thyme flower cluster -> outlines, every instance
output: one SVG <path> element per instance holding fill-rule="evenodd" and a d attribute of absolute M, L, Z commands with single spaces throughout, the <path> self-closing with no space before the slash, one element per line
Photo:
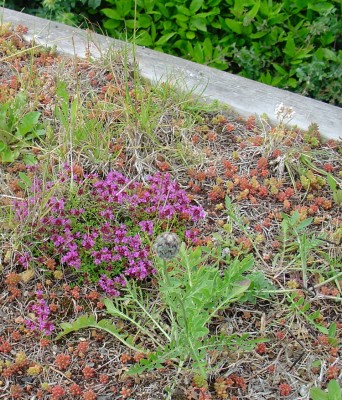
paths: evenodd
<path fill-rule="evenodd" d="M 34 249 L 32 255 L 26 255 L 25 259 L 18 253 L 17 262 L 26 268 L 29 263 L 45 263 L 47 259 L 53 258 L 68 271 L 76 271 L 83 282 L 94 281 L 110 296 L 118 296 L 120 287 L 125 284 L 125 278 L 129 277 L 140 280 L 155 272 L 150 256 L 150 243 L 159 232 L 163 223 L 179 227 L 190 221 L 197 221 L 205 216 L 202 207 L 192 205 L 184 190 L 167 174 L 158 173 L 148 178 L 147 183 L 133 182 L 119 172 L 112 171 L 102 179 L 96 174 L 74 174 L 68 165 L 56 183 L 50 182 L 44 184 L 39 178 L 35 178 L 31 189 L 32 195 L 28 199 L 16 201 L 14 205 L 17 223 L 26 226 L 27 235 L 24 239 L 25 246 Z M 37 218 L 32 216 L 37 210 L 41 211 Z M 50 197 L 46 200 L 48 193 Z"/>
<path fill-rule="evenodd" d="M 50 335 L 55 328 L 53 324 L 49 319 L 50 313 L 50 309 L 46 301 L 43 297 L 43 292 L 39 289 L 36 293 L 37 300 L 36 303 L 30 304 L 29 309 L 34 315 L 34 319 L 25 321 L 27 328 L 31 330 L 38 330 L 46 335 Z"/>

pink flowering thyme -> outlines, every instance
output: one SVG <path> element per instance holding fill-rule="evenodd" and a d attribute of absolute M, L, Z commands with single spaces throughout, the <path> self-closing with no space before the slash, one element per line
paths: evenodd
<path fill-rule="evenodd" d="M 95 174 L 79 175 L 71 172 L 71 168 L 66 165 L 57 182 L 44 182 L 38 178 L 34 178 L 31 190 L 32 194 L 29 198 L 16 201 L 14 206 L 17 223 L 26 225 L 28 234 L 23 240 L 25 247 L 33 249 L 33 254 L 22 259 L 18 252 L 17 263 L 24 266 L 29 262 L 43 264 L 47 258 L 56 258 L 57 265 L 62 265 L 67 273 L 75 273 L 81 282 L 95 281 L 108 295 L 117 296 L 125 281 L 122 277 L 141 280 L 155 273 L 151 256 L 150 242 L 163 224 L 174 227 L 184 236 L 187 227 L 205 216 L 203 207 L 192 204 L 186 193 L 169 174 L 158 173 L 147 178 L 145 183 L 130 180 L 118 171 L 111 171 L 103 179 Z M 37 214 L 36 210 L 43 210 L 43 214 Z M 51 197 L 46 201 L 47 192 Z M 39 246 L 31 246 L 39 242 Z"/>
<path fill-rule="evenodd" d="M 31 330 L 37 330 L 41 332 L 46 335 L 50 335 L 55 328 L 53 324 L 49 321 L 50 311 L 49 307 L 47 303 L 43 297 L 43 292 L 39 290 L 40 291 L 36 291 L 37 301 L 36 303 L 29 305 L 29 311 L 34 312 L 34 320 L 26 320 L 25 322 L 27 327 Z"/>

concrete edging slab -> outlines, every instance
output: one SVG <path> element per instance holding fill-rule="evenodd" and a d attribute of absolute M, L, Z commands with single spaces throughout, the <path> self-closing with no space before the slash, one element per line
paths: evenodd
<path fill-rule="evenodd" d="M 311 123 L 318 123 L 323 139 L 341 139 L 342 115 L 342 109 L 328 104 L 235 75 L 179 58 L 138 46 L 136 46 L 136 56 L 142 76 L 152 81 L 166 81 L 171 76 L 178 77 L 186 89 L 193 89 L 205 99 L 210 100 L 216 100 L 230 106 L 243 116 L 248 116 L 252 114 L 267 114 L 271 120 L 274 120 L 274 111 L 277 104 L 282 103 L 293 108 L 296 114 L 290 123 L 306 130 Z M 58 50 L 66 54 L 84 57 L 89 49 L 93 57 L 98 57 L 109 48 L 120 49 L 127 47 L 127 43 L 91 32 L 15 11 L 0 7 L 0 20 L 5 23 L 9 22 L 15 25 L 22 24 L 29 28 L 28 39 L 34 38 L 37 44 L 56 46 Z"/>

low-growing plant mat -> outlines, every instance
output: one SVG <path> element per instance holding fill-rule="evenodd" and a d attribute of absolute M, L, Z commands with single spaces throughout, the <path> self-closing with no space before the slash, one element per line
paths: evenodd
<path fill-rule="evenodd" d="M 135 65 L 129 62 L 126 54 L 109 53 L 102 60 L 70 58 L 24 41 L 25 28 L 0 25 L 0 220 L 0 399 L 281 399 L 309 399 L 312 387 L 326 389 L 330 382 L 341 382 L 340 352 L 341 332 L 341 146 L 337 141 L 320 142 L 319 127 L 312 125 L 306 132 L 288 125 L 292 111 L 290 105 L 279 105 L 276 112 L 280 124 L 271 127 L 265 116 L 244 119 L 229 109 L 204 103 L 168 84 L 152 85 L 140 79 Z M 134 260 L 146 257 L 146 277 L 142 269 L 129 272 L 123 256 L 107 270 L 102 265 L 110 249 L 97 248 L 94 254 L 89 250 L 105 234 L 95 224 L 111 228 L 112 221 L 118 221 L 121 237 L 127 241 L 142 240 Z M 102 278 L 99 271 L 110 273 L 112 268 L 126 274 L 128 285 Z M 166 340 L 178 329 L 196 349 L 187 349 L 180 336 L 177 343 Z M 186 306 L 188 298 L 192 300 L 194 313 L 185 310 L 189 319 L 178 316 L 179 306 Z M 65 253 L 61 244 L 68 233 L 77 245 Z M 165 253 L 164 239 L 175 240 L 172 252 Z M 83 239 L 84 253 L 71 255 Z M 103 212 L 104 203 L 113 204 L 113 214 Z M 184 243 L 178 255 L 178 235 Z M 177 235 L 157 236 L 167 230 Z M 213 302 L 219 290 L 221 303 Z M 76 222 L 80 237 L 72 231 Z"/>

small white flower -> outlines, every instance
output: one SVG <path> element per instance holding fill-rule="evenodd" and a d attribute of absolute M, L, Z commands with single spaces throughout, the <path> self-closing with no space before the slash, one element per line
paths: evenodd
<path fill-rule="evenodd" d="M 278 120 L 282 123 L 284 120 L 288 120 L 292 119 L 295 114 L 295 112 L 291 106 L 286 106 L 282 103 L 280 103 L 276 105 L 275 111 L 275 115 Z"/>
<path fill-rule="evenodd" d="M 223 248 L 222 251 L 222 257 L 229 256 L 230 254 L 231 253 L 229 248 L 227 247 L 225 248 Z"/>

